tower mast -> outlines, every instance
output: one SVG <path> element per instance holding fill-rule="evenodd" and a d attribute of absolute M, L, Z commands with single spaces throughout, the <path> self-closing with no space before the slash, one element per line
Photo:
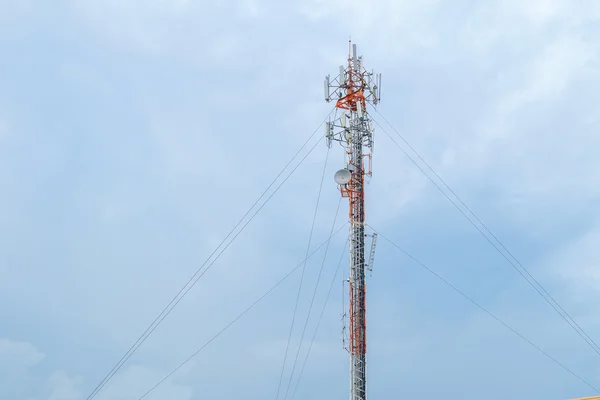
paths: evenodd
<path fill-rule="evenodd" d="M 381 75 L 367 72 L 363 65 L 362 56 L 357 56 L 356 45 L 349 42 L 349 54 L 346 66 L 340 66 L 339 75 L 332 81 L 328 75 L 325 80 L 325 98 L 326 102 L 335 101 L 340 115 L 334 120 L 326 123 L 327 146 L 331 146 L 334 141 L 339 142 L 345 150 L 346 167 L 335 174 L 335 180 L 343 197 L 349 200 L 350 244 L 350 269 L 348 281 L 349 291 L 349 341 L 347 349 L 350 354 L 350 400 L 366 400 L 366 297 L 365 270 L 367 266 L 365 262 L 365 199 L 364 192 L 365 178 L 371 176 L 371 156 L 373 145 L 373 126 L 367 110 L 367 103 L 374 105 L 378 104 L 380 96 Z"/>

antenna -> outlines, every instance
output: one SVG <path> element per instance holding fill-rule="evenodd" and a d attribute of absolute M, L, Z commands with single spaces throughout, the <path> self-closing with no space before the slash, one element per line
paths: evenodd
<path fill-rule="evenodd" d="M 372 237 L 370 253 L 369 260 L 367 266 L 367 268 L 370 274 L 371 277 L 372 275 L 374 260 L 376 245 L 377 237 L 377 233 L 372 233 L 374 234 L 370 235 Z"/>
<path fill-rule="evenodd" d="M 336 85 L 331 81 L 327 89 L 334 89 L 331 98 L 337 98 L 336 107 L 342 111 L 340 117 L 328 123 L 327 132 L 328 144 L 332 141 L 339 141 L 344 148 L 347 162 L 344 168 L 336 172 L 334 179 L 337 184 L 343 198 L 348 198 L 350 211 L 350 261 L 348 282 L 349 298 L 348 318 L 349 320 L 347 349 L 350 354 L 350 400 L 366 400 L 366 302 L 365 269 L 371 271 L 374 256 L 376 236 L 374 233 L 368 265 L 365 261 L 365 200 L 364 195 L 365 177 L 371 177 L 371 156 L 373 144 L 373 133 L 371 121 L 366 104 L 376 105 L 379 101 L 380 89 L 380 75 L 375 76 L 364 69 L 362 56 L 358 57 L 356 44 L 349 43 L 349 53 L 346 67 L 341 66 Z"/>

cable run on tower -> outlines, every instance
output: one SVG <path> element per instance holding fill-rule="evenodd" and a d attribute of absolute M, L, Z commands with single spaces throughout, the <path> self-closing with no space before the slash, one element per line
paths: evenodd
<path fill-rule="evenodd" d="M 334 141 L 341 144 L 345 153 L 345 167 L 337 172 L 334 177 L 343 198 L 349 198 L 350 241 L 350 264 L 348 281 L 349 291 L 349 341 L 348 350 L 350 354 L 350 400 L 365 400 L 367 395 L 366 358 L 367 344 L 366 331 L 365 238 L 365 178 L 371 176 L 371 158 L 373 143 L 373 128 L 367 105 L 378 105 L 380 98 L 381 75 L 366 71 L 362 56 L 358 56 L 356 45 L 349 42 L 349 50 L 347 64 L 339 67 L 339 74 L 333 81 L 329 75 L 325 80 L 325 98 L 327 102 L 336 101 L 336 107 L 341 113 L 340 117 L 326 124 L 327 144 L 330 148 Z"/>

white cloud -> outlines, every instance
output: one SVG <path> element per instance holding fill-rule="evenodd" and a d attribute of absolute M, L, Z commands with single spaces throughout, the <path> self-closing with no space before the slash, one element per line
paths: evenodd
<path fill-rule="evenodd" d="M 587 43 L 581 39 L 580 35 L 565 34 L 560 36 L 541 50 L 541 54 L 531 60 L 529 65 L 525 64 L 525 68 L 518 71 L 520 76 L 516 76 L 512 78 L 522 82 L 512 93 L 508 93 L 508 97 L 500 100 L 499 109 L 501 116 L 506 117 L 525 109 L 533 103 L 554 100 L 559 96 L 565 94 L 565 90 L 572 84 L 573 79 L 590 78 L 595 74 L 587 68 L 588 63 L 595 51 L 595 46 L 591 43 Z"/>
<path fill-rule="evenodd" d="M 42 353 L 31 343 L 20 341 L 15 341 L 4 338 L 0 338 L 0 398 L 9 398 L 17 400 L 28 398 L 32 395 L 36 394 L 36 387 L 38 383 L 36 371 L 42 361 L 47 357 Z"/>
<path fill-rule="evenodd" d="M 133 365 L 124 369 L 124 372 L 117 374 L 98 396 L 98 400 L 114 400 L 121 399 L 138 398 L 143 395 L 157 383 L 167 373 L 146 367 Z M 144 398 L 150 400 L 155 400 L 167 398 L 175 400 L 188 400 L 192 399 L 193 389 L 189 386 L 183 385 L 176 383 L 176 380 L 168 380 Z"/>
<path fill-rule="evenodd" d="M 57 370 L 48 372 L 48 368 L 41 369 L 36 368 L 45 357 L 34 345 L 26 342 L 18 342 L 0 338 L 0 396 L 17 400 L 25 399 L 54 400 L 82 400 L 89 394 L 83 388 L 95 386 L 97 382 L 85 382 L 82 376 L 75 377 L 63 370 Z M 145 393 L 169 372 L 145 366 L 130 365 L 117 374 L 103 390 L 96 396 L 100 400 L 112 400 L 137 398 Z M 192 398 L 192 388 L 186 385 L 178 384 L 176 378 L 167 381 L 146 397 L 150 400 L 166 398 L 180 400 L 188 400 Z M 189 367 L 182 369 L 177 376 L 182 377 L 189 371 Z M 51 364 L 53 360 L 47 360 Z"/>
<path fill-rule="evenodd" d="M 20 264 L 10 263 L 11 277 L 1 283 L 7 300 L 31 310 L 30 320 L 50 313 L 67 332 L 72 325 L 98 334 L 106 354 L 120 356 L 220 240 L 330 108 L 321 100 L 321 79 L 345 60 L 347 36 L 353 36 L 371 67 L 384 73 L 383 113 L 451 184 L 476 192 L 483 183 L 498 191 L 498 198 L 472 199 L 478 204 L 495 201 L 512 210 L 494 215 L 508 224 L 507 213 L 529 222 L 533 208 L 544 220 L 574 199 L 581 208 L 597 195 L 599 166 L 594 150 L 597 140 L 597 38 L 583 31 L 598 12 L 565 1 L 493 2 L 473 6 L 442 1 L 304 2 L 281 10 L 275 2 L 246 0 L 225 5 L 186 1 L 152 1 L 71 2 L 72 22 L 86 46 L 72 50 L 61 37 L 52 42 L 70 55 L 52 54 L 52 65 L 60 65 L 57 87 L 38 89 L 63 96 L 54 98 L 68 113 L 32 97 L 26 106 L 5 97 L 0 101 L 41 132 L 56 152 L 56 163 L 39 163 L 46 175 L 31 183 L 31 192 L 15 192 L 15 198 L 28 206 L 12 207 L 1 217 L 21 216 L 4 229 L 15 237 L 6 249 L 19 254 Z M 274 279 L 301 260 L 304 251 L 325 150 L 323 143 L 258 218 L 157 332 L 103 396 L 108 400 L 138 396 L 252 300 Z M 295 293 L 297 281 L 220 343 L 191 369 L 205 380 L 198 383 L 186 373 L 178 374 L 156 393 L 155 397 L 190 399 L 201 389 L 226 385 L 234 398 L 236 388 L 226 383 L 242 376 L 252 382 L 256 397 L 269 391 L 256 383 L 260 377 L 268 385 L 276 370 L 287 332 L 278 323 L 290 316 L 289 293 Z M 416 225 L 402 225 L 409 206 L 430 200 L 426 180 L 381 132 L 377 131 L 373 180 L 368 188 L 369 220 L 375 227 L 400 225 L 403 232 L 412 232 Z M 48 375 L 48 390 L 55 399 L 77 399 L 91 384 L 91 373 L 75 378 L 61 371 Z M 338 197 L 330 175 L 342 162 L 333 152 L 326 178 L 317 236 L 327 233 Z M 400 338 L 390 337 L 378 345 L 402 354 L 418 352 L 427 363 L 437 360 L 423 340 L 414 340 L 419 349 L 406 349 Z M 584 240 L 588 257 L 577 264 L 576 278 L 590 285 L 595 262 L 594 237 Z M 320 371 L 342 363 L 326 361 L 336 353 L 324 339 L 312 349 Z M 36 365 L 37 349 L 10 344 L 26 367 Z M 258 360 L 251 370 L 229 367 L 227 377 L 210 365 L 232 366 L 241 359 Z M 10 166 L 28 172 L 21 154 L 12 154 Z M 490 333 L 470 326 L 472 343 Z M 25 148 L 38 136 L 19 136 Z M 103 132 L 101 141 L 88 132 L 95 128 Z M 460 356 L 450 351 L 443 354 L 451 361 Z M 72 137 L 60 136 L 63 130 L 77 132 Z M 382 268 L 378 274 L 385 281 L 389 272 Z M 28 82 L 28 73 L 20 78 L 21 87 Z M 310 382 L 321 382 L 313 371 Z M 527 223 L 527 233 L 539 225 Z M 39 208 L 51 198 L 49 209 Z M 514 197 L 523 201 L 506 205 Z"/>
<path fill-rule="evenodd" d="M 80 400 L 83 396 L 80 388 L 81 380 L 75 380 L 69 376 L 63 371 L 57 371 L 48 378 L 49 394 L 48 400 Z"/>
<path fill-rule="evenodd" d="M 40 363 L 46 356 L 30 343 L 13 341 L 5 338 L 0 338 L 0 360 L 2 360 L 2 374 L 6 380 L 7 375 L 26 372 L 30 368 Z"/>
<path fill-rule="evenodd" d="M 600 239 L 600 229 L 595 223 L 592 228 L 577 236 L 567 243 L 550 253 L 543 263 L 549 266 L 554 275 L 555 279 L 562 282 L 567 282 L 569 286 L 568 296 L 576 302 L 579 307 L 586 307 L 588 312 L 592 312 L 591 302 L 598 298 L 600 291 L 600 249 L 597 244 Z"/>
<path fill-rule="evenodd" d="M 89 27 L 95 29 L 116 43 L 120 42 L 153 55 L 157 55 L 167 51 L 172 44 L 173 35 L 181 36 L 180 31 L 176 30 L 176 21 L 184 17 L 186 13 L 190 11 L 191 5 L 188 1 L 168 2 L 158 0 L 145 2 L 143 7 L 139 1 L 133 0 L 125 1 L 107 1 L 100 3 L 89 1 L 73 1 L 71 5 L 77 16 L 87 23 Z"/>

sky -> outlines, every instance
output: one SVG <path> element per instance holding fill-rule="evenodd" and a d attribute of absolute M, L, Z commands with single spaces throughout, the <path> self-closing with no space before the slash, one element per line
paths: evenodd
<path fill-rule="evenodd" d="M 595 341 L 599 337 L 600 261 L 600 163 L 598 156 L 600 119 L 600 3 L 589 0 L 491 0 L 484 2 L 460 0 L 306 0 L 302 2 L 247 0 L 216 2 L 183 0 L 0 0 L 0 398 L 15 400 L 84 400 L 227 234 L 316 128 L 322 139 L 322 123 L 332 107 L 323 100 L 323 78 L 345 62 L 349 36 L 370 68 L 383 74 L 381 105 L 371 113 L 376 122 L 373 177 L 367 188 L 367 222 L 593 386 L 600 387 L 600 359 L 481 236 L 385 134 L 399 132 Z M 371 398 L 523 399 L 556 400 L 594 395 L 592 390 L 380 238 L 372 277 L 368 281 L 368 393 Z M 341 148 L 321 142 L 99 395 L 98 400 L 136 400 L 205 343 L 305 258 L 324 164 L 325 176 L 310 250 L 328 238 L 340 197 L 332 176 L 344 164 Z M 300 279 L 299 270 L 145 399 L 275 399 Z M 293 361 L 315 285 L 320 281 L 299 360 L 301 365 L 329 288 L 333 288 L 295 398 L 299 400 L 348 398 L 348 356 L 341 341 L 342 283 L 347 267 L 334 276 L 346 239 L 343 231 L 333 238 L 324 263 L 323 250 L 308 260 L 290 350 Z M 335 226 L 343 225 L 347 206 L 343 202 Z M 284 371 L 284 389 L 289 379 L 291 360 Z"/>

